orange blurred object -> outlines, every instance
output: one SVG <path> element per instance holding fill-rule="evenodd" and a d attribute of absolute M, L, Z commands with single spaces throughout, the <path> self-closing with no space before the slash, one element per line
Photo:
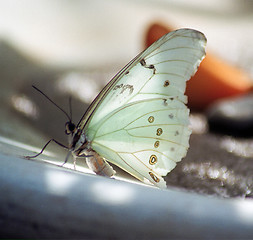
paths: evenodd
<path fill-rule="evenodd" d="M 202 62 L 196 74 L 188 81 L 186 89 L 186 94 L 188 97 L 188 106 L 193 109 L 198 110 L 204 109 L 213 102 L 219 99 L 228 97 L 241 95 L 246 93 L 252 89 L 252 85 L 253 81 L 251 81 L 247 74 L 242 71 L 241 70 L 226 63 L 220 59 L 209 53 L 208 52 L 206 58 Z M 151 25 L 147 32 L 146 39 L 146 47 L 150 46 L 151 44 L 165 34 L 173 30 L 169 27 L 165 27 L 161 24 L 156 23 L 156 24 Z"/>

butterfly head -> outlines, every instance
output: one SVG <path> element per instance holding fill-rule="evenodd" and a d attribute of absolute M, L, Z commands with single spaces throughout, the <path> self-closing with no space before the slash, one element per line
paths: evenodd
<path fill-rule="evenodd" d="M 76 126 L 73 122 L 69 121 L 67 123 L 66 121 L 65 128 L 65 134 L 67 135 L 71 135 L 69 134 L 73 135 L 74 131 L 75 133 L 76 127 Z"/>
<path fill-rule="evenodd" d="M 72 121 L 68 121 L 67 123 L 66 121 L 65 128 L 65 134 L 69 136 L 69 150 L 73 151 L 75 148 L 76 144 L 78 141 L 80 137 L 80 132 L 76 127 L 76 126 Z"/>
<path fill-rule="evenodd" d="M 84 149 L 85 149 L 87 144 L 87 140 L 84 134 L 82 134 L 82 130 L 80 128 L 76 127 L 76 125 L 70 121 L 67 121 L 65 125 L 65 132 L 68 136 L 69 134 L 69 150 L 77 155 L 77 156 L 81 154 Z"/>
<path fill-rule="evenodd" d="M 65 125 L 65 131 L 66 135 L 69 135 L 69 145 L 68 147 L 64 145 L 53 139 L 48 142 L 43 148 L 41 152 L 34 157 L 36 157 L 42 153 L 45 148 L 52 140 L 61 146 L 65 148 L 68 148 L 69 152 L 69 153 L 66 158 L 64 164 L 66 163 L 68 159 L 71 152 L 78 156 L 82 155 L 85 150 L 89 148 L 89 143 L 86 138 L 86 137 L 83 133 L 82 129 L 78 128 L 79 124 L 75 125 L 72 121 L 72 115 L 71 102 L 71 98 L 69 98 L 69 102 L 70 114 L 69 114 L 57 104 L 43 92 L 39 89 L 37 87 L 33 86 L 33 88 L 43 95 L 47 99 L 54 105 L 63 112 L 68 119 L 68 120 Z"/>

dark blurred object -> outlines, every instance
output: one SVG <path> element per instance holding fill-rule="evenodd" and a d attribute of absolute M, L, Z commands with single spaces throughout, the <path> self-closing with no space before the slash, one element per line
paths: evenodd
<path fill-rule="evenodd" d="M 25 80 L 28 76 L 32 75 L 41 70 L 41 67 L 40 67 L 18 51 L 6 41 L 0 40 L 0 82 L 1 92 L 0 96 L 1 100 L 5 100 L 9 103 L 9 99 L 16 89 L 23 85 Z"/>
<path fill-rule="evenodd" d="M 41 65 L 20 52 L 11 45 L 4 41 L 0 41 L 0 98 L 1 100 L 0 105 L 2 110 L 7 114 L 11 114 L 11 118 L 18 119 L 25 122 L 38 129 L 50 138 L 54 138 L 65 143 L 68 141 L 64 132 L 65 128 L 66 116 L 44 97 L 32 88 L 32 85 L 34 85 L 43 91 L 59 105 L 67 111 L 69 111 L 69 107 L 68 102 L 70 94 L 59 90 L 59 79 L 71 70 L 62 68 L 54 68 Z M 88 106 L 74 96 L 72 97 L 73 119 L 76 123 L 80 118 Z M 3 119 L 3 115 L 0 117 Z"/>
<path fill-rule="evenodd" d="M 202 110 L 212 103 L 218 99 L 226 98 L 227 97 L 241 95 L 248 92 L 252 87 L 252 82 L 249 78 L 246 73 L 235 67 L 228 64 L 220 59 L 214 55 L 208 53 L 206 57 L 202 62 L 196 74 L 188 81 L 186 89 L 186 94 L 188 97 L 188 105 L 191 109 L 198 110 Z M 172 28 L 162 25 L 164 24 L 156 23 L 150 26 L 147 31 L 145 42 L 145 46 L 147 47 L 162 36 L 167 33 L 173 30 Z"/>
<path fill-rule="evenodd" d="M 253 137 L 253 94 L 249 94 L 249 95 L 241 97 L 226 99 L 227 100 L 218 101 L 208 108 L 207 113 L 208 120 L 210 132 L 211 131 L 238 137 Z"/>

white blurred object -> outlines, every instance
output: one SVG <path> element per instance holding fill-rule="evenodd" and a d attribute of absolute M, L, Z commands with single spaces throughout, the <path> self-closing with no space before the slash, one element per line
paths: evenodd
<path fill-rule="evenodd" d="M 99 0 L 93 1 L 89 0 L 85 1 L 35 0 L 12 0 L 0 2 L 0 38 L 7 40 L 31 57 L 44 63 L 51 65 L 82 66 L 104 66 L 120 62 L 119 67 L 142 49 L 142 41 L 147 27 L 155 21 L 160 20 L 172 25 L 176 28 L 183 27 L 190 27 L 204 32 L 208 39 L 208 46 L 216 51 L 226 58 L 238 64 L 243 64 L 239 59 L 250 49 L 242 47 L 253 41 L 253 35 L 250 30 L 253 18 L 251 1 L 236 1 L 226 0 L 222 1 L 180 0 L 164 1 L 158 0 L 141 1 L 111 0 L 105 1 Z M 252 52 L 248 58 L 253 62 Z M 246 59 L 245 64 L 251 65 Z"/>

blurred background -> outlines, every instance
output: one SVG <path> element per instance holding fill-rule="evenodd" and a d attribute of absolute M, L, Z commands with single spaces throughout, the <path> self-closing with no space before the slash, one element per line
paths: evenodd
<path fill-rule="evenodd" d="M 95 67 L 108 65 L 109 66 L 128 61 L 142 49 L 146 31 L 151 24 L 158 21 L 173 28 L 192 27 L 204 32 L 208 39 L 208 50 L 212 50 L 221 57 L 250 71 L 250 65 L 245 58 L 252 56 L 252 49 L 245 43 L 250 43 L 252 39 L 251 29 L 252 23 L 252 14 L 253 2 L 248 0 L 225 0 L 221 2 L 217 0 L 208 3 L 198 0 L 188 1 L 184 0 L 170 1 L 162 0 L 154 1 L 150 0 L 146 1 L 117 1 L 113 0 L 105 1 L 78 0 L 74 1 L 24 0 L 13 0 L 9 1 L 1 1 L 1 12 L 0 32 L 2 41 L 6 41 L 21 52 L 35 61 L 51 66 L 64 66 L 71 67 L 84 66 Z"/>
<path fill-rule="evenodd" d="M 40 150 L 49 139 L 53 138 L 67 145 L 67 139 L 64 132 L 66 116 L 31 87 L 35 85 L 69 113 L 68 99 L 72 95 L 73 121 L 77 122 L 93 99 L 107 82 L 129 61 L 152 42 L 168 31 L 179 28 L 194 28 L 204 33 L 207 38 L 207 56 L 195 78 L 190 80 L 187 89 L 191 111 L 191 126 L 193 130 L 188 156 L 165 178 L 168 185 L 189 189 L 197 192 L 225 197 L 253 197 L 253 161 L 253 140 L 253 99 L 251 95 L 253 72 L 253 32 L 252 28 L 253 16 L 253 2 L 249 0 L 202 1 L 198 0 L 144 0 L 133 1 L 127 0 L 88 0 L 84 1 L 78 0 L 9 0 L 0 2 L 0 129 L 1 151 L 6 154 L 24 156 Z M 48 148 L 54 153 L 62 151 L 61 158 L 54 156 L 55 161 L 63 162 L 65 153 L 52 143 Z"/>

